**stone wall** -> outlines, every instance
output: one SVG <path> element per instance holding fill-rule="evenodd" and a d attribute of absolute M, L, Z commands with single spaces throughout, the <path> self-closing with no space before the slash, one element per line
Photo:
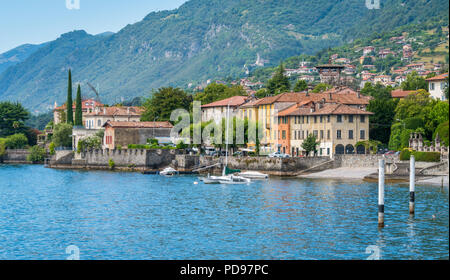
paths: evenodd
<path fill-rule="evenodd" d="M 77 154 L 72 162 L 75 165 L 84 165 L 88 167 L 102 167 L 109 166 L 109 160 L 112 159 L 117 167 L 134 167 L 156 169 L 160 169 L 161 167 L 171 165 L 175 159 L 176 155 L 182 152 L 178 150 L 165 150 L 161 149 L 157 150 L 132 149 L 114 150 L 104 149 L 106 150 L 98 149 L 94 149 Z"/>
<path fill-rule="evenodd" d="M 7 149 L 5 154 L 3 158 L 3 162 L 6 163 L 29 163 L 27 160 L 27 156 L 30 154 L 28 150 L 24 149 L 17 149 L 11 150 L 13 149 Z"/>
<path fill-rule="evenodd" d="M 273 175 L 288 176 L 292 176 L 297 174 L 302 171 L 324 164 L 330 161 L 330 157 L 291 158 L 285 159 L 264 157 L 228 157 L 228 167 L 232 169 L 249 170 L 259 171 Z M 218 163 L 225 164 L 225 157 L 217 158 L 218 157 L 201 156 L 199 159 L 200 166 L 210 166 Z"/>
<path fill-rule="evenodd" d="M 379 160 L 385 158 L 387 163 L 398 162 L 400 157 L 393 155 L 362 155 L 354 154 L 352 155 L 335 155 L 334 159 L 335 161 L 335 168 L 343 167 L 358 168 L 356 167 L 374 168 L 378 168 Z"/>

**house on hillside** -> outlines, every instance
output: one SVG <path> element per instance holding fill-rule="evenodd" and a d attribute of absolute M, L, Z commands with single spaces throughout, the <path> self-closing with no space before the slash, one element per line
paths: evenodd
<path fill-rule="evenodd" d="M 428 82 L 429 92 L 432 98 L 439 100 L 447 100 L 446 96 L 445 95 L 445 90 L 448 86 L 448 73 L 445 73 L 425 80 Z"/>

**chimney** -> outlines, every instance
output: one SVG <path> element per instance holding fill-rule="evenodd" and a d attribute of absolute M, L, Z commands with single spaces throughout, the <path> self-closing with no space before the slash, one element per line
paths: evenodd
<path fill-rule="evenodd" d="M 131 114 L 130 113 L 130 109 L 131 108 L 127 107 L 127 115 Z"/>

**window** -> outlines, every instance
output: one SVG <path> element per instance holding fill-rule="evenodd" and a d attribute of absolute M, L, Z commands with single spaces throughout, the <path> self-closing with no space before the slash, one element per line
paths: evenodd
<path fill-rule="evenodd" d="M 331 137 L 331 135 L 329 134 L 331 134 L 329 129 L 328 131 L 327 129 L 327 139 L 330 139 Z"/>
<path fill-rule="evenodd" d="M 317 116 L 314 116 L 314 123 L 317 123 Z"/>
<path fill-rule="evenodd" d="M 342 139 L 342 135 L 341 130 L 337 130 L 337 139 Z"/>
<path fill-rule="evenodd" d="M 435 83 L 430 83 L 430 91 L 436 90 L 435 89 Z"/>
<path fill-rule="evenodd" d="M 365 123 L 365 116 L 363 115 L 360 116 L 360 121 L 361 123 Z"/>
<path fill-rule="evenodd" d="M 320 132 L 320 139 L 324 139 L 324 132 L 322 129 Z"/>
<path fill-rule="evenodd" d="M 318 136 L 318 130 L 314 130 L 313 133 L 314 136 L 317 140 Z"/>
<path fill-rule="evenodd" d="M 101 120 L 98 120 L 98 127 L 102 126 L 101 125 Z"/>
<path fill-rule="evenodd" d="M 361 130 L 360 133 L 360 139 L 365 139 L 365 130 Z"/>
<path fill-rule="evenodd" d="M 320 123 L 323 123 L 323 116 L 320 116 Z"/>
<path fill-rule="evenodd" d="M 340 123 L 342 122 L 342 115 L 337 115 L 337 122 Z"/>
<path fill-rule="evenodd" d="M 329 114 L 327 117 L 327 121 L 329 124 L 331 120 L 331 116 Z"/>
<path fill-rule="evenodd" d="M 327 148 L 327 155 L 330 155 L 330 148 Z"/>
<path fill-rule="evenodd" d="M 282 132 L 282 138 L 283 140 L 286 139 L 286 132 L 284 129 Z"/>
<path fill-rule="evenodd" d="M 349 130 L 349 139 L 353 139 L 354 138 L 353 134 L 353 130 Z"/>
<path fill-rule="evenodd" d="M 353 115 L 349 115 L 349 122 L 352 123 L 353 123 Z"/>

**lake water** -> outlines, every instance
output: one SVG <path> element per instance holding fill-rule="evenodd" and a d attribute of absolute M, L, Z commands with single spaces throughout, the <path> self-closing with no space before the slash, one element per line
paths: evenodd
<path fill-rule="evenodd" d="M 366 259 L 371 255 L 368 246 L 378 246 L 381 259 L 449 259 L 449 188 L 417 186 L 416 216 L 411 218 L 408 212 L 409 186 L 388 185 L 386 189 L 386 228 L 377 230 L 377 184 L 356 181 L 272 179 L 266 182 L 256 182 L 250 185 L 196 185 L 197 177 L 187 176 L 168 178 L 137 173 L 55 170 L 29 165 L 20 166 L 0 165 L 0 259 L 67 259 L 66 248 L 70 245 L 78 246 L 81 259 L 299 259 Z"/>

